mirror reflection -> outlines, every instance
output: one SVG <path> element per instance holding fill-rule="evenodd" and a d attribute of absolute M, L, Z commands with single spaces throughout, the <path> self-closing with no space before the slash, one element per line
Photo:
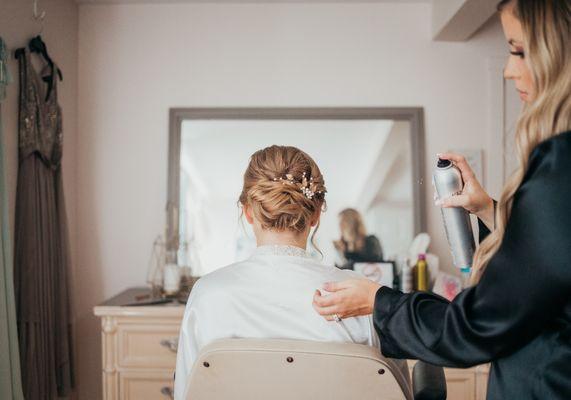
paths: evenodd
<path fill-rule="evenodd" d="M 315 239 L 316 246 L 308 245 L 308 250 L 317 258 L 328 264 L 353 269 L 355 262 L 393 260 L 408 249 L 414 235 L 414 213 L 412 159 L 410 123 L 405 121 L 380 120 L 207 120 L 192 119 L 182 121 L 180 155 L 180 201 L 178 217 L 180 248 L 178 256 L 179 264 L 190 266 L 193 275 L 200 276 L 234 262 L 248 258 L 256 245 L 252 229 L 242 215 L 238 200 L 242 187 L 244 173 L 250 157 L 255 151 L 274 144 L 295 146 L 309 154 L 319 165 L 325 179 L 327 208 L 323 213 Z"/>

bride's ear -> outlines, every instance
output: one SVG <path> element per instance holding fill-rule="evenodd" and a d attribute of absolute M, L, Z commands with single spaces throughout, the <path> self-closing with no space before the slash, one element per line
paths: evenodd
<path fill-rule="evenodd" d="M 254 220 L 253 219 L 252 211 L 251 207 L 247 204 L 246 204 L 244 205 L 243 206 L 243 211 L 247 221 L 249 224 L 253 225 Z"/>

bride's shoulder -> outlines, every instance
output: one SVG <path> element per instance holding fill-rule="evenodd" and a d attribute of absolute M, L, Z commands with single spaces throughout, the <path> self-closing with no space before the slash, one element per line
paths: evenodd
<path fill-rule="evenodd" d="M 239 261 L 217 269 L 202 276 L 197 280 L 192 289 L 192 293 L 196 296 L 206 292 L 212 293 L 213 290 L 220 289 L 236 281 L 240 274 L 240 270 L 242 270 L 245 263 L 244 261 Z"/>
<path fill-rule="evenodd" d="M 209 284 L 228 279 L 237 273 L 239 269 L 243 268 L 246 263 L 244 260 L 239 262 L 235 262 L 222 267 L 216 269 L 204 275 L 197 281 L 203 284 Z"/>
<path fill-rule="evenodd" d="M 321 269 L 322 273 L 329 275 L 331 279 L 340 280 L 352 279 L 364 277 L 362 275 L 354 271 L 345 269 L 341 269 L 335 266 L 326 264 L 318 264 Z"/>

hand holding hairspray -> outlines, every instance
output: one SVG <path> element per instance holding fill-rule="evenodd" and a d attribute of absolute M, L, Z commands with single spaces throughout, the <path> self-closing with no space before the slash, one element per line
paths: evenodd
<path fill-rule="evenodd" d="M 454 265 L 459 268 L 465 278 L 469 276 L 473 260 L 473 256 L 475 251 L 475 245 L 471 223 L 468 211 L 460 207 L 452 208 L 441 208 L 441 211 L 447 237 L 453 258 Z M 440 199 L 446 198 L 461 193 L 464 186 L 460 170 L 450 161 L 439 159 L 433 174 L 433 182 L 437 193 Z"/>

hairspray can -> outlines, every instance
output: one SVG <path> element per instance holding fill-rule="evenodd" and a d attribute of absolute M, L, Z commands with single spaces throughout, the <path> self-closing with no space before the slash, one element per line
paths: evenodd
<path fill-rule="evenodd" d="M 469 274 L 472 265 L 475 249 L 475 245 L 469 213 L 464 208 L 458 207 L 452 208 L 441 208 L 441 211 L 447 237 L 453 258 L 453 263 L 465 275 Z M 433 174 L 433 182 L 437 193 L 440 199 L 446 198 L 461 193 L 463 186 L 463 181 L 459 169 L 448 160 L 439 159 Z"/>

